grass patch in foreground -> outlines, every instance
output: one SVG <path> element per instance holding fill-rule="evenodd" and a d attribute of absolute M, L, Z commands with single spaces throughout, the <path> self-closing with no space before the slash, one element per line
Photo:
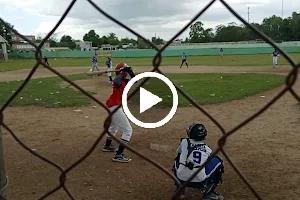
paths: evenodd
<path fill-rule="evenodd" d="M 190 66 L 265 66 L 272 67 L 272 59 L 271 54 L 247 55 L 226 55 L 222 57 L 220 56 L 188 56 L 187 61 Z M 49 62 L 50 66 L 57 67 L 80 67 L 91 66 L 91 58 L 49 58 Z M 24 69 L 29 69 L 33 67 L 35 63 L 35 59 L 13 59 L 12 57 L 12 61 L 4 62 L 0 60 L 0 72 L 17 70 Z M 116 64 L 119 62 L 125 62 L 134 67 L 139 66 L 152 66 L 153 57 L 144 57 L 140 58 L 112 58 L 113 63 Z M 162 60 L 161 66 L 180 66 L 181 62 L 181 57 L 179 56 L 177 57 L 163 57 Z M 107 68 L 105 66 L 106 57 L 100 57 L 98 60 L 98 66 Z M 300 53 L 291 53 L 290 55 L 296 62 L 300 60 Z M 279 65 L 288 65 L 288 62 L 281 56 L 278 61 Z"/>
<path fill-rule="evenodd" d="M 208 74 L 205 73 L 201 74 L 167 74 L 167 77 L 179 86 L 183 86 L 180 88 L 200 104 L 209 104 L 220 103 L 232 100 L 244 98 L 282 85 L 285 77 L 280 75 L 262 74 L 253 74 L 249 73 L 237 74 Z M 163 101 L 156 105 L 164 106 L 172 106 L 172 94 L 167 85 L 158 79 L 154 78 L 150 78 L 149 83 L 143 87 L 154 94 L 157 95 L 163 99 Z M 186 106 L 190 104 L 187 99 L 185 99 L 178 91 L 179 99 L 179 106 Z M 139 94 L 136 94 L 135 100 L 139 98 Z"/>
<path fill-rule="evenodd" d="M 25 87 L 17 96 L 9 106 L 25 106 L 32 105 L 46 107 L 66 107 L 75 106 L 90 105 L 91 100 L 79 91 L 75 90 L 68 86 L 63 87 L 59 85 L 63 80 L 58 77 L 52 77 L 48 78 L 32 79 Z M 0 105 L 2 106 L 19 87 L 23 81 L 12 81 L 8 82 L 0 82 Z M 72 75 L 69 75 L 68 78 L 74 81 L 77 80 L 85 79 L 87 78 L 86 74 L 76 74 Z"/>

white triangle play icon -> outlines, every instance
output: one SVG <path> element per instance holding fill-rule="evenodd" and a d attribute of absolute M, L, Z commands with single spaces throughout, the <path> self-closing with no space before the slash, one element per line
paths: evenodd
<path fill-rule="evenodd" d="M 162 99 L 148 91 L 141 87 L 140 88 L 140 113 L 142 113 L 152 107 L 158 103 L 162 101 Z"/>

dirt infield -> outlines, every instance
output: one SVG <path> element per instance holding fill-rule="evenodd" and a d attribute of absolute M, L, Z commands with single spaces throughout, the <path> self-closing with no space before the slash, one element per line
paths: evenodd
<path fill-rule="evenodd" d="M 284 73 L 282 74 L 288 73 L 289 66 L 283 66 L 275 70 L 273 70 L 267 67 L 243 67 L 239 66 L 235 67 L 205 66 L 191 66 L 187 69 L 185 68 L 181 68 L 174 66 L 165 66 L 160 69 L 165 73 L 178 73 L 182 72 L 189 73 L 213 73 L 217 72 L 224 73 L 244 73 L 249 72 L 256 73 Z M 30 71 L 28 68 L 24 70 L 12 71 L 4 72 L 0 72 L 0 81 L 23 80 L 26 78 Z M 64 75 L 71 74 L 86 73 L 91 67 L 57 67 L 53 68 Z M 39 67 L 33 76 L 33 78 L 41 78 L 53 76 L 57 76 L 45 68 Z M 134 72 L 141 72 L 148 71 L 152 70 L 152 67 L 136 67 Z"/>
<path fill-rule="evenodd" d="M 264 199 L 298 199 L 300 194 L 299 183 L 300 150 L 299 149 L 300 111 L 296 101 L 290 94 L 286 94 L 262 115 L 234 134 L 227 141 L 225 150 L 238 168 L 247 178 Z M 89 107 L 50 109 L 35 107 L 9 108 L 4 113 L 5 123 L 31 148 L 62 166 L 66 167 L 72 164 L 89 149 L 101 131 L 107 114 L 101 107 Z M 111 153 L 105 153 L 101 151 L 103 140 L 91 155 L 82 163 L 67 175 L 67 186 L 76 199 L 85 200 L 115 200 L 119 199 L 142 200 L 157 200 L 170 199 L 173 181 L 151 165 L 129 152 L 133 162 L 126 164 L 111 163 Z M 172 165 L 179 139 L 186 136 L 185 129 L 192 121 L 202 121 L 207 127 L 209 132 L 208 143 L 215 149 L 217 145 L 217 139 L 222 135 L 216 126 L 199 111 L 192 107 L 178 108 L 176 114 L 170 122 L 161 128 L 145 130 L 132 124 L 134 132 L 131 143 L 132 147 L 170 169 Z M 59 171 L 27 152 L 6 132 L 2 131 L 4 135 L 4 139 L 7 173 L 10 179 L 9 190 L 9 199 L 25 200 L 30 199 L 37 199 L 59 184 Z M 253 114 L 279 92 L 281 88 L 276 89 L 241 100 L 233 101 L 221 104 L 203 106 L 225 129 L 229 130 Z M 225 161 L 224 183 L 219 188 L 219 192 L 223 194 L 227 200 L 246 200 L 255 198 L 243 183 L 229 164 Z M 286 67 L 277 69 L 262 67 L 200 67 L 180 68 L 176 67 L 162 67 L 163 72 L 177 73 L 181 72 L 200 73 L 216 72 L 245 73 L 250 72 L 287 74 L 290 69 Z M 80 81 L 76 82 L 85 89 L 99 92 L 95 97 L 104 102 L 111 93 L 111 87 L 107 82 L 107 76 Z M 24 80 L 29 70 L 16 71 L 0 73 L 0 81 Z M 89 68 L 69 68 L 55 68 L 60 72 L 64 74 L 85 73 Z M 171 150 L 164 152 L 149 149 L 151 143 L 170 146 Z M 70 198 L 61 190 L 47 199 L 68 199 Z M 47 77 L 53 75 L 45 69 L 39 69 L 34 77 Z M 188 199 L 199 199 L 199 194 L 192 190 L 187 193 Z M 136 72 L 149 71 L 152 67 L 137 67 Z M 296 92 L 300 95 L 300 81 L 296 81 L 295 88 Z M 150 115 L 155 116 L 160 110 L 150 109 Z M 83 112 L 73 112 L 79 108 Z"/>

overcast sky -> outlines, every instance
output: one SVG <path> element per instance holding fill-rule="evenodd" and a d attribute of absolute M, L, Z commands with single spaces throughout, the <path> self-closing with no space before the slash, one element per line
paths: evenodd
<path fill-rule="evenodd" d="M 96 4 L 111 15 L 140 33 L 147 38 L 151 38 L 155 34 L 166 40 L 170 38 L 210 1 L 206 0 L 108 0 L 93 0 Z M 63 13 L 71 1 L 67 0 L 0 0 L 0 17 L 5 20 L 14 25 L 19 32 L 25 34 L 44 34 L 50 31 Z M 60 36 L 64 34 L 70 35 L 75 39 L 82 39 L 83 35 L 91 29 L 93 29 L 100 35 L 105 35 L 111 32 L 115 33 L 119 37 L 135 37 L 127 31 L 107 19 L 96 10 L 85 0 L 78 0 L 67 17 L 56 32 Z M 274 14 L 281 17 L 282 5 L 282 0 L 227 0 L 227 3 L 231 5 L 240 15 L 246 19 L 248 18 L 248 5 L 250 8 L 250 22 L 255 22 L 260 23 L 264 17 L 268 17 Z M 204 15 L 199 18 L 204 24 L 205 28 L 213 28 L 217 25 L 232 22 L 241 23 L 230 13 L 218 0 Z M 284 17 L 290 16 L 292 12 L 300 8 L 300 0 L 284 0 L 283 13 Z M 179 38 L 184 38 L 189 35 L 187 29 Z"/>

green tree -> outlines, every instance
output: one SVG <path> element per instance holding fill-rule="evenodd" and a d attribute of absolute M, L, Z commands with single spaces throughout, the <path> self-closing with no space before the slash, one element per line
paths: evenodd
<path fill-rule="evenodd" d="M 291 40 L 298 41 L 296 40 L 300 40 L 300 13 L 294 12 L 292 14 L 290 25 L 292 32 Z"/>
<path fill-rule="evenodd" d="M 196 22 L 190 26 L 189 38 L 189 42 L 194 43 L 200 43 L 209 42 L 213 41 L 214 38 L 213 29 L 209 28 L 210 29 L 204 29 L 203 27 L 203 23 L 200 21 L 198 21 Z"/>
<path fill-rule="evenodd" d="M 191 25 L 190 29 L 189 38 L 189 42 L 207 42 L 211 41 L 222 42 L 229 42 L 244 41 L 261 39 L 259 35 L 253 32 L 250 28 L 245 25 L 237 25 L 236 23 L 232 22 L 226 25 L 218 25 L 215 29 L 215 33 L 210 29 L 204 29 L 202 23 L 199 21 Z M 261 23 L 253 23 L 251 24 L 267 35 L 274 40 L 278 42 L 283 41 L 296 41 L 300 40 L 300 13 L 293 12 L 291 16 L 283 19 L 280 17 L 274 15 L 264 19 Z"/>
<path fill-rule="evenodd" d="M 272 16 L 264 19 L 261 25 L 261 30 L 266 34 L 273 39 L 273 40 L 278 41 L 282 40 L 283 36 L 281 32 L 281 29 L 283 21 L 282 18 L 274 15 Z"/>
<path fill-rule="evenodd" d="M 12 45 L 12 37 L 13 31 L 11 29 L 13 29 L 15 27 L 9 23 L 6 22 L 7 26 L 11 28 L 10 30 L 9 28 L 7 28 L 4 24 L 0 23 L 0 35 L 10 44 L 8 45 Z"/>
<path fill-rule="evenodd" d="M 186 37 L 184 41 L 181 42 L 183 43 L 189 43 L 190 41 L 188 37 Z"/>
<path fill-rule="evenodd" d="M 135 45 L 137 44 L 137 40 L 130 38 L 125 38 L 119 39 L 115 33 L 110 33 L 101 37 L 101 36 L 97 34 L 95 30 L 91 30 L 83 36 L 83 41 L 88 41 L 92 42 L 93 46 L 101 47 L 101 45 L 106 44 L 114 45 L 118 45 L 121 46 L 122 44 L 126 44 L 131 43 Z"/>
<path fill-rule="evenodd" d="M 57 47 L 60 45 L 58 44 L 59 42 L 57 38 L 57 34 L 52 34 L 48 40 L 48 41 L 50 45 L 50 47 Z"/>
<path fill-rule="evenodd" d="M 233 23 L 229 23 L 228 26 L 221 25 L 217 27 L 215 35 L 215 40 L 218 42 L 233 42 L 246 40 L 246 38 L 244 28 L 243 26 L 238 26 L 237 24 Z"/>
<path fill-rule="evenodd" d="M 91 30 L 83 36 L 83 41 L 87 41 L 92 42 L 92 46 L 96 47 L 94 46 L 97 46 L 99 47 L 103 44 L 101 40 L 99 35 L 94 31 L 96 30 Z"/>
<path fill-rule="evenodd" d="M 190 26 L 189 38 L 191 43 L 196 43 L 201 42 L 201 39 L 203 36 L 204 27 L 203 29 L 203 23 L 199 21 L 196 22 Z"/>
<path fill-rule="evenodd" d="M 127 38 L 121 38 L 120 41 L 120 45 L 125 44 L 133 43 L 131 44 L 135 45 L 137 44 L 137 40 L 131 38 L 125 37 Z"/>
<path fill-rule="evenodd" d="M 150 45 L 143 40 L 143 39 L 138 37 L 137 40 L 137 44 L 139 49 L 149 49 L 150 47 Z"/>
<path fill-rule="evenodd" d="M 109 40 L 107 36 L 102 36 L 104 37 L 101 37 L 102 44 L 109 44 Z"/>
<path fill-rule="evenodd" d="M 69 47 L 70 49 L 74 49 L 76 48 L 76 44 L 72 38 L 72 37 L 68 35 L 65 35 L 61 37 L 60 42 L 60 46 L 63 47 Z"/>
<path fill-rule="evenodd" d="M 120 42 L 118 38 L 115 33 L 109 33 L 107 36 L 108 43 L 111 45 L 120 45 Z"/>
<path fill-rule="evenodd" d="M 160 45 L 164 43 L 164 40 L 162 38 L 158 37 L 152 37 L 151 39 L 152 43 L 157 44 L 155 45 Z"/>
<path fill-rule="evenodd" d="M 288 17 L 283 20 L 281 25 L 280 30 L 282 34 L 282 38 L 280 38 L 284 41 L 293 40 L 293 27 L 291 26 L 292 22 L 292 17 Z"/>
<path fill-rule="evenodd" d="M 43 39 L 43 37 L 41 33 L 39 33 L 36 37 L 36 42 L 40 43 Z"/>

